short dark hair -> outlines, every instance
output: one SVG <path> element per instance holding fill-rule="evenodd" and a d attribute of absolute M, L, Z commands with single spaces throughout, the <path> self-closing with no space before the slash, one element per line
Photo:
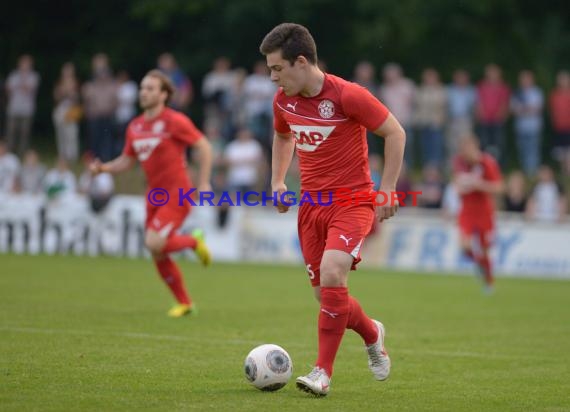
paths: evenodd
<path fill-rule="evenodd" d="M 161 71 L 157 69 L 153 69 L 148 72 L 145 76 L 153 77 L 159 79 L 161 86 L 161 91 L 165 91 L 167 93 L 167 97 L 166 102 L 170 100 L 173 95 L 175 91 L 175 88 L 170 78 L 166 74 Z"/>
<path fill-rule="evenodd" d="M 317 50 L 315 42 L 312 36 L 307 28 L 301 25 L 293 23 L 282 23 L 271 30 L 264 38 L 260 46 L 260 51 L 264 56 L 280 49 L 283 58 L 293 64 L 297 58 L 302 55 L 312 64 L 317 64 Z"/>

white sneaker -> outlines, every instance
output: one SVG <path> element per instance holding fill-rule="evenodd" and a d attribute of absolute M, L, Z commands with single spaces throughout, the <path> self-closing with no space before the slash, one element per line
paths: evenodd
<path fill-rule="evenodd" d="M 296 380 L 296 384 L 297 388 L 305 392 L 312 394 L 316 396 L 325 396 L 328 394 L 330 387 L 330 379 L 324 369 L 317 367 L 315 367 L 308 375 L 299 377 Z"/>
<path fill-rule="evenodd" d="M 377 320 L 373 320 L 377 327 L 379 332 L 377 341 L 373 344 L 365 346 L 368 354 L 368 365 L 374 376 L 378 380 L 382 381 L 387 379 L 390 373 L 391 361 L 384 347 L 385 328 L 383 324 Z"/>

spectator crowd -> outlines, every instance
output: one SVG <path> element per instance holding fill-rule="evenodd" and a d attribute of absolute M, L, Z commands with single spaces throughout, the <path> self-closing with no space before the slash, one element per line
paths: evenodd
<path fill-rule="evenodd" d="M 386 63 L 378 77 L 376 68 L 371 62 L 363 61 L 356 64 L 352 80 L 366 88 L 386 105 L 405 128 L 407 136 L 405 163 L 397 190 L 421 190 L 420 206 L 454 214 L 460 201 L 449 178 L 451 163 L 461 136 L 472 133 L 478 136 L 482 149 L 492 154 L 499 162 L 506 176 L 506 192 L 499 205 L 503 210 L 524 213 L 530 218 L 546 221 L 560 221 L 566 216 L 567 200 L 563 182 L 570 178 L 570 71 L 561 71 L 556 75 L 554 87 L 547 92 L 538 85 L 532 70 L 521 70 L 514 86 L 504 80 L 501 68 L 495 64 L 485 65 L 480 81 L 474 82 L 466 70 L 456 69 L 447 85 L 436 68 L 424 68 L 417 83 L 406 75 L 397 63 Z M 100 52 L 92 57 L 90 78 L 82 83 L 72 62 L 64 63 L 53 88 L 53 127 L 58 157 L 53 168 L 48 170 L 33 147 L 33 122 L 36 111 L 36 99 L 42 80 L 30 55 L 20 56 L 15 69 L 7 75 L 2 88 L 5 95 L 0 110 L 6 115 L 0 143 L 0 192 L 43 193 L 51 198 L 78 191 L 90 195 L 93 210 L 102 210 L 114 191 L 113 178 L 105 173 L 93 179 L 86 168 L 78 180 L 70 167 L 97 157 L 106 162 L 121 153 L 127 124 L 138 112 L 137 102 L 138 86 L 126 70 L 113 71 L 108 56 Z M 196 97 L 203 103 L 203 122 L 199 125 L 213 145 L 215 156 L 213 183 L 215 190 L 239 190 L 266 189 L 269 183 L 272 134 L 272 100 L 277 87 L 271 82 L 265 61 L 256 61 L 250 70 L 233 66 L 229 58 L 222 56 L 216 59 L 202 81 L 199 97 L 192 82 L 170 52 L 157 57 L 156 66 L 170 77 L 176 89 L 170 106 L 189 114 Z M 378 187 L 382 171 L 381 138 L 368 133 L 371 176 Z M 298 191 L 298 166 L 294 158 L 289 179 L 290 189 Z M 512 132 L 515 147 L 509 147 L 507 137 Z M 516 165 L 514 169 L 508 165 L 514 156 Z"/>

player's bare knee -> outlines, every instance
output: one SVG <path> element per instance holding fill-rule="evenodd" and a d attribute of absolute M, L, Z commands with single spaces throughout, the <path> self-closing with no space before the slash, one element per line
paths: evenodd
<path fill-rule="evenodd" d="M 341 265 L 333 264 L 329 264 L 327 265 L 322 265 L 320 270 L 320 274 L 321 286 L 330 287 L 340 287 L 346 285 L 346 273 Z"/>
<path fill-rule="evenodd" d="M 162 248 L 160 243 L 155 241 L 147 241 L 149 242 L 145 242 L 145 245 L 149 251 L 154 255 L 152 256 L 157 256 L 161 254 L 161 252 Z"/>
<path fill-rule="evenodd" d="M 158 233 L 150 231 L 146 233 L 145 238 L 145 245 L 150 252 L 154 255 L 160 255 L 165 244 L 165 240 L 158 235 Z"/>
<path fill-rule="evenodd" d="M 321 286 L 330 287 L 345 287 L 347 284 L 348 273 L 353 262 L 353 258 L 350 254 L 336 250 L 326 250 L 323 256 L 320 267 L 320 282 Z"/>

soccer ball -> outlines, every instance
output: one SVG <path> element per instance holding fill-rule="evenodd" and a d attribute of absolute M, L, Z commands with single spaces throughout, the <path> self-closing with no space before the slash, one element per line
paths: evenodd
<path fill-rule="evenodd" d="M 288 353 L 280 346 L 273 344 L 265 344 L 256 347 L 248 354 L 245 360 L 244 368 L 246 379 L 255 387 L 263 391 L 275 391 L 280 389 L 286 385 L 292 375 L 292 361 Z"/>

